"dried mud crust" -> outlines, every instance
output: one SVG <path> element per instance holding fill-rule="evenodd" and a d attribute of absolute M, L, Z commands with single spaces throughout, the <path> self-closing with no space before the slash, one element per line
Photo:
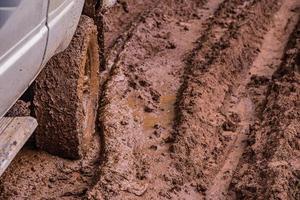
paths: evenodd
<path fill-rule="evenodd" d="M 83 15 L 80 20 L 79 25 L 69 47 L 63 52 L 59 54 L 50 60 L 37 79 L 35 83 L 34 106 L 36 115 L 39 125 L 36 132 L 36 142 L 38 147 L 53 154 L 68 158 L 76 159 L 81 157 L 86 149 L 88 149 L 91 138 L 94 133 L 96 112 L 98 103 L 99 83 L 99 60 L 97 40 L 97 34 L 96 27 L 91 19 Z"/>
<path fill-rule="evenodd" d="M 299 138 L 300 128 L 300 36 L 300 21 L 291 36 L 284 55 L 282 64 L 274 74 L 271 80 L 265 81 L 263 79 L 253 78 L 252 84 L 248 87 L 254 87 L 258 84 L 266 84 L 268 87 L 267 94 L 264 100 L 258 101 L 256 105 L 261 111 L 259 114 L 259 119 L 252 125 L 250 134 L 249 145 L 244 154 L 232 183 L 232 188 L 236 193 L 238 198 L 247 199 L 300 199 L 300 142 Z"/>

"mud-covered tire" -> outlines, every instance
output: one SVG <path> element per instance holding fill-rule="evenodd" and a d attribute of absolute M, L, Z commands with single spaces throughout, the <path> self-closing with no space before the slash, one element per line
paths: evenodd
<path fill-rule="evenodd" d="M 95 129 L 95 121 L 98 103 L 99 83 L 99 59 L 97 37 L 97 29 L 93 22 L 93 20 L 85 16 L 82 16 L 75 34 L 68 48 L 63 52 L 58 54 L 49 61 L 37 79 L 34 88 L 34 102 L 35 114 L 39 124 L 36 133 L 36 143 L 39 148 L 53 154 L 63 157 L 73 159 L 78 159 L 82 157 L 86 151 Z"/>

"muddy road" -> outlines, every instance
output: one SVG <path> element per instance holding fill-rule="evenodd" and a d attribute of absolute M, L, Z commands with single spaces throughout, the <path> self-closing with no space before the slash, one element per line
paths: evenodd
<path fill-rule="evenodd" d="M 106 67 L 101 75 L 102 89 L 97 124 L 98 130 L 94 137 L 89 152 L 82 160 L 72 161 L 50 155 L 35 148 L 33 144 L 27 144 L 19 154 L 0 180 L 0 199 L 179 199 L 300 199 L 300 20 L 300 2 L 296 0 L 253 0 L 249 1 L 233 0 L 192 0 L 186 1 L 120 0 L 113 8 L 103 11 Z"/>

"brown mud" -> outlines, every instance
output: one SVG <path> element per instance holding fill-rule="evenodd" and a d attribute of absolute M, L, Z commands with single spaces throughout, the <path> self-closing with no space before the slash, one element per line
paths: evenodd
<path fill-rule="evenodd" d="M 44 153 L 30 146 L 25 146 L 0 180 L 0 199 L 189 199 L 299 199 L 300 163 L 299 125 L 300 79 L 299 23 L 300 3 L 296 0 L 253 0 L 249 1 L 227 0 L 151 1 L 121 0 L 112 8 L 103 12 L 106 70 L 102 74 L 104 83 L 101 92 L 98 125 L 100 130 L 98 135 L 94 136 L 89 153 L 79 161 L 70 161 Z"/>
<path fill-rule="evenodd" d="M 255 199 L 300 199 L 299 183 L 300 177 L 300 142 L 299 144 L 300 120 L 299 111 L 300 105 L 300 22 L 299 20 L 297 26 L 292 34 L 285 50 L 282 62 L 272 76 L 268 75 L 255 75 L 249 85 L 249 90 L 254 91 L 253 96 L 256 100 L 255 105 L 258 111 L 255 122 L 252 124 L 249 135 L 248 145 L 244 154 L 240 162 L 232 183 L 232 188 L 236 193 L 238 198 Z M 261 91 L 265 93 L 264 98 L 257 98 L 261 95 Z M 265 86 L 264 92 L 260 87 Z M 290 23 L 295 23 L 295 20 Z"/>

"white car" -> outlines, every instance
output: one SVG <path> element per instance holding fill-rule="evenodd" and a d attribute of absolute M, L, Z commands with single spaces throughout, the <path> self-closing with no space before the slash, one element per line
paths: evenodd
<path fill-rule="evenodd" d="M 99 83 L 99 61 L 97 29 L 90 17 L 80 17 L 84 6 L 85 0 L 0 0 L 0 176 L 13 158 L 33 132 L 38 124 L 36 135 L 36 143 L 38 147 L 51 153 L 68 158 L 76 159 L 81 157 L 84 153 L 84 146 L 88 144 L 89 139 L 94 131 L 95 117 L 97 112 Z M 7 112 L 35 80 L 33 101 L 35 117 L 4 117 Z M 90 5 L 98 1 L 92 0 L 86 0 Z"/>
<path fill-rule="evenodd" d="M 71 40 L 77 26 L 80 17 L 84 2 L 83 0 L 1 0 L 0 3 L 0 89 L 0 117 L 3 117 L 8 110 L 24 92 L 32 82 L 50 58 L 55 54 L 65 49 Z"/>

